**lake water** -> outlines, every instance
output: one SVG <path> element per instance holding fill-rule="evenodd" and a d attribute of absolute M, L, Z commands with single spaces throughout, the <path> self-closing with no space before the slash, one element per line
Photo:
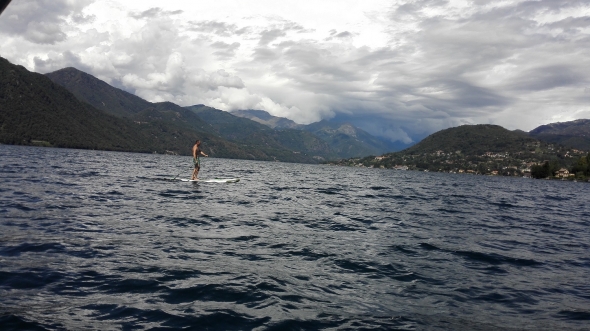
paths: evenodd
<path fill-rule="evenodd" d="M 182 178 L 190 177 L 191 157 L 10 146 L 0 146 L 0 330 L 491 330 L 590 330 L 590 184 L 584 183 L 477 176 L 204 158 L 200 178 L 240 177 L 238 184 L 194 183 L 168 180 L 181 173 Z"/>

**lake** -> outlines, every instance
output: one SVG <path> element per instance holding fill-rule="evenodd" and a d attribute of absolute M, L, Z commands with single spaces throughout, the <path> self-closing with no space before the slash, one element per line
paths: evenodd
<path fill-rule="evenodd" d="M 298 164 L 206 158 L 202 160 L 201 178 L 240 177 L 239 183 L 195 183 L 169 180 L 191 176 L 191 157 L 0 145 L 0 324 L 2 330 L 486 330 L 590 330 L 590 184 L 570 182 Z"/>

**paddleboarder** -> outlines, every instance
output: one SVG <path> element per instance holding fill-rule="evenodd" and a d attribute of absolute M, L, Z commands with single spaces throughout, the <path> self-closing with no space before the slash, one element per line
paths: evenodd
<path fill-rule="evenodd" d="M 192 175 L 191 180 L 197 180 L 198 178 L 198 173 L 200 169 L 200 155 L 202 155 L 206 157 L 208 157 L 208 155 L 203 152 L 200 148 L 201 142 L 200 140 L 196 140 L 196 141 L 192 148 L 192 152 L 194 165 L 194 169 Z"/>

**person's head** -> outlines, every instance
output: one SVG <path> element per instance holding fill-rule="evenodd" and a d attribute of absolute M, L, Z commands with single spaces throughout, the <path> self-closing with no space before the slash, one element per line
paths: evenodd
<path fill-rule="evenodd" d="M 200 140 L 196 140 L 195 144 L 198 146 L 202 143 L 201 142 Z"/>

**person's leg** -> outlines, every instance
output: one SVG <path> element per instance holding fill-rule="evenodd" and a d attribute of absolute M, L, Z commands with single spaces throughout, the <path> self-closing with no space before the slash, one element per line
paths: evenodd
<path fill-rule="evenodd" d="M 192 174 L 191 180 L 195 180 L 197 177 L 198 171 L 198 169 L 199 168 L 195 167 Z"/>

